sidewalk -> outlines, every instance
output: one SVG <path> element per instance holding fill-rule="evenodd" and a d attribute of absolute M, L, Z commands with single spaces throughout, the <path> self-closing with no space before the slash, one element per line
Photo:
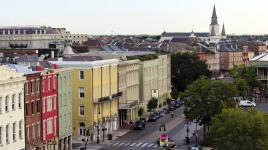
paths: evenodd
<path fill-rule="evenodd" d="M 90 137 L 89 136 L 89 141 L 87 143 L 87 150 L 99 150 L 103 149 L 106 145 L 107 144 L 111 142 L 111 140 L 109 141 L 107 137 L 107 133 L 105 136 L 104 143 L 102 137 L 103 136 L 99 136 L 101 137 L 100 139 L 100 143 L 98 143 L 95 141 L 90 141 Z M 72 149 L 76 150 L 80 150 L 80 149 L 85 147 L 85 142 L 81 140 L 83 139 L 80 137 L 76 137 L 78 138 L 73 138 L 72 141 L 73 147 Z M 110 133 L 114 136 L 113 137 L 112 141 L 115 140 L 120 137 L 126 134 L 130 131 L 132 130 L 129 129 L 120 129 L 113 131 Z"/>

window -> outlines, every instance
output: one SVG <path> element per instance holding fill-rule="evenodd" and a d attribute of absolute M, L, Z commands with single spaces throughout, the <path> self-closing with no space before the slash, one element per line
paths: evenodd
<path fill-rule="evenodd" d="M 40 137 L 40 124 L 39 121 L 36 125 L 37 133 L 37 139 L 41 138 Z"/>
<path fill-rule="evenodd" d="M 24 86 L 25 86 L 24 89 L 26 96 L 28 93 L 28 82 L 26 82 Z"/>
<path fill-rule="evenodd" d="M 46 102 L 46 98 L 43 98 L 43 103 L 42 104 L 43 110 L 42 108 L 44 114 L 46 111 L 46 104 L 47 106 Z"/>
<path fill-rule="evenodd" d="M 30 86 L 31 84 L 31 93 L 34 93 L 34 81 L 31 81 Z"/>
<path fill-rule="evenodd" d="M 84 116 L 84 106 L 82 104 L 80 107 L 80 115 L 83 116 Z"/>
<path fill-rule="evenodd" d="M 54 135 L 57 136 L 57 130 L 56 132 L 57 128 L 57 118 L 55 116 L 54 121 Z"/>
<path fill-rule="evenodd" d="M 40 108 L 41 104 L 40 106 L 40 100 L 37 100 L 36 104 L 37 112 L 38 113 L 40 113 Z"/>
<path fill-rule="evenodd" d="M 48 90 L 50 90 L 51 86 L 51 78 L 49 76 L 48 81 Z"/>
<path fill-rule="evenodd" d="M 35 140 L 35 125 L 33 123 L 32 128 L 32 139 Z"/>
<path fill-rule="evenodd" d="M 52 105 L 53 101 L 52 103 L 52 97 L 48 97 L 47 100 L 47 112 L 53 111 L 52 110 Z"/>
<path fill-rule="evenodd" d="M 12 95 L 12 110 L 15 110 L 15 95 L 16 94 Z"/>
<path fill-rule="evenodd" d="M 79 75 L 80 79 L 84 79 L 84 71 L 81 70 L 79 73 Z"/>
<path fill-rule="evenodd" d="M 16 141 L 16 123 L 14 121 L 13 126 L 12 132 L 13 138 L 13 142 Z"/>
<path fill-rule="evenodd" d="M 9 125 L 6 125 L 6 143 L 9 144 Z"/>
<path fill-rule="evenodd" d="M 18 105 L 19 109 L 22 109 L 22 93 L 19 93 L 18 100 Z"/>
<path fill-rule="evenodd" d="M 54 110 L 56 110 L 57 98 L 58 97 L 54 96 L 53 102 L 54 108 Z"/>
<path fill-rule="evenodd" d="M 32 115 L 35 114 L 34 109 L 34 102 L 31 102 L 31 113 Z"/>
<path fill-rule="evenodd" d="M 30 106 L 31 104 L 30 103 L 26 103 L 26 104 L 25 108 L 26 106 L 25 113 L 26 111 L 26 116 L 29 116 L 30 114 Z"/>
<path fill-rule="evenodd" d="M 36 85 L 35 83 L 36 91 L 38 94 L 39 92 L 39 87 L 40 85 L 39 80 L 36 80 Z"/>
<path fill-rule="evenodd" d="M 54 91 L 56 89 L 56 85 L 57 79 L 56 81 L 56 76 L 54 76 L 53 81 L 53 87 Z"/>
<path fill-rule="evenodd" d="M 80 98 L 84 98 L 85 97 L 85 93 L 83 92 L 85 92 L 83 87 L 80 87 L 79 90 L 79 96 Z"/>
<path fill-rule="evenodd" d="M 9 98 L 10 97 L 6 96 L 5 103 L 5 111 L 8 112 L 9 110 L 8 104 L 9 102 Z"/>
<path fill-rule="evenodd" d="M 22 135 L 22 121 L 19 121 L 19 137 L 21 140 L 23 136 Z"/>
<path fill-rule="evenodd" d="M 44 93 L 45 89 L 45 79 L 42 79 L 42 90 Z"/>
<path fill-rule="evenodd" d="M 52 134 L 53 132 L 53 128 L 52 127 L 53 123 L 52 119 L 49 119 L 47 122 L 47 134 Z"/>

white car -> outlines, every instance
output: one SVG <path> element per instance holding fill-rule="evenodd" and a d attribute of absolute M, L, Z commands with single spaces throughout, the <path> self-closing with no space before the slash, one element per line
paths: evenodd
<path fill-rule="evenodd" d="M 239 106 L 242 107 L 256 107 L 256 103 L 248 100 L 242 100 L 239 102 Z"/>

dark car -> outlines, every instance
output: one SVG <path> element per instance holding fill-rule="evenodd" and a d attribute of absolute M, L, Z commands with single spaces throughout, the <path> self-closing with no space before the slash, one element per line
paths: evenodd
<path fill-rule="evenodd" d="M 174 104 L 170 104 L 168 107 L 168 108 L 170 111 L 174 111 L 175 109 L 175 108 Z"/>
<path fill-rule="evenodd" d="M 170 109 L 168 108 L 163 108 L 164 113 L 168 114 L 169 112 L 170 114 Z"/>
<path fill-rule="evenodd" d="M 182 105 L 178 102 L 180 101 L 175 101 L 174 105 L 177 109 L 178 108 Z"/>
<path fill-rule="evenodd" d="M 139 120 L 145 123 L 146 123 L 146 118 L 140 118 Z"/>
<path fill-rule="evenodd" d="M 154 115 L 157 116 L 157 120 L 158 119 L 162 117 L 163 117 L 160 112 L 154 112 Z"/>
<path fill-rule="evenodd" d="M 148 121 L 150 122 L 154 122 L 157 121 L 158 118 L 157 117 L 155 114 L 151 114 L 149 117 Z"/>
<path fill-rule="evenodd" d="M 134 129 L 139 130 L 141 130 L 145 128 L 145 122 L 143 120 L 139 120 L 137 121 L 136 121 L 134 125 Z"/>

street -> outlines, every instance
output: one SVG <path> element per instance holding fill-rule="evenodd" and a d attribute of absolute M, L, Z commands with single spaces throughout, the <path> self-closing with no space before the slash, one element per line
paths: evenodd
<path fill-rule="evenodd" d="M 170 114 L 166 114 L 161 118 L 155 122 L 147 122 L 146 124 L 146 128 L 143 130 L 133 130 L 128 133 L 109 143 L 107 145 L 104 149 L 107 150 L 119 150 L 117 149 L 124 150 L 142 150 L 157 149 L 161 149 L 156 142 L 156 141 L 159 137 L 159 133 L 160 135 L 161 131 L 159 131 L 160 125 L 165 124 L 166 126 L 166 132 L 169 137 L 176 142 L 177 145 L 181 145 L 184 144 L 184 140 L 186 135 L 186 128 L 185 121 L 183 113 L 184 107 L 181 107 L 175 110 L 174 117 L 172 119 Z M 191 136 L 194 129 L 195 129 L 195 125 L 196 124 L 193 123 L 189 124 L 189 135 Z M 200 127 L 197 128 L 200 129 Z"/>

